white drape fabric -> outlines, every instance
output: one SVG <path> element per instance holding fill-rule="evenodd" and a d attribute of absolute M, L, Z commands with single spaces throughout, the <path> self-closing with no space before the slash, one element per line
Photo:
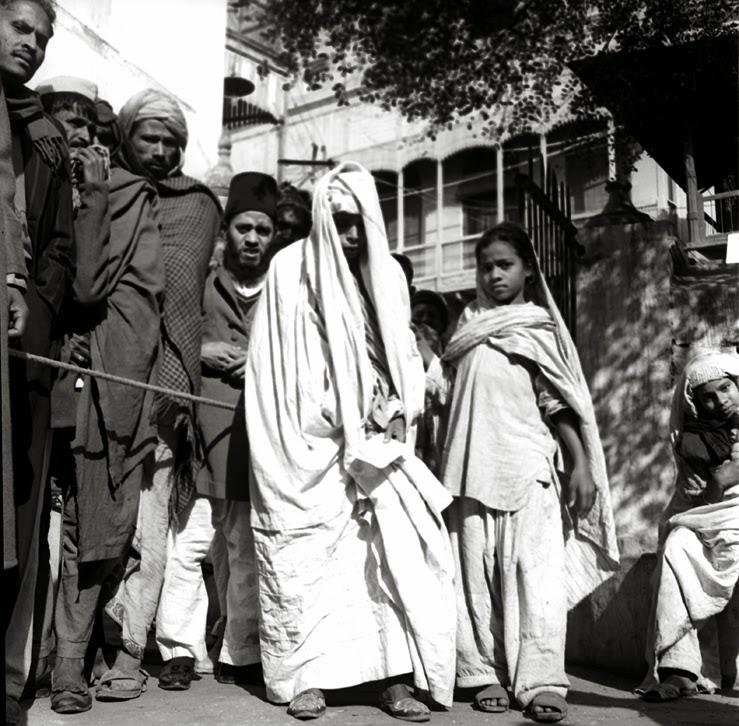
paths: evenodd
<path fill-rule="evenodd" d="M 440 512 L 452 499 L 413 453 L 413 424 L 422 408 L 425 377 L 409 324 L 410 313 L 406 282 L 399 265 L 390 257 L 373 177 L 360 166 L 347 162 L 321 179 L 315 192 L 311 238 L 286 248 L 274 258 L 255 317 L 247 364 L 245 391 L 247 425 L 254 473 L 251 491 L 252 519 L 259 572 L 262 658 L 269 699 L 285 702 L 307 687 L 335 688 L 413 671 L 416 684 L 444 706 L 452 704 L 455 617 L 451 550 Z M 405 445 L 366 440 L 366 426 L 371 408 L 376 375 L 367 350 L 362 294 L 345 258 L 332 216 L 331 199 L 342 188 L 353 196 L 362 215 L 368 246 L 360 264 L 362 283 L 376 316 L 393 389 L 403 405 L 408 436 Z"/>

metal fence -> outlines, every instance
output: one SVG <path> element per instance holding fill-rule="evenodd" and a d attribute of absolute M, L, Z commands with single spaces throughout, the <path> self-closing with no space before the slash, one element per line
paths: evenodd
<path fill-rule="evenodd" d="M 528 175 L 519 175 L 516 180 L 518 195 L 519 219 L 530 235 L 544 275 L 557 305 L 574 340 L 576 334 L 576 256 L 584 252 L 584 248 L 577 242 L 577 229 L 570 219 L 571 212 L 569 191 L 564 183 L 559 183 L 554 172 L 549 170 L 539 186 Z"/>

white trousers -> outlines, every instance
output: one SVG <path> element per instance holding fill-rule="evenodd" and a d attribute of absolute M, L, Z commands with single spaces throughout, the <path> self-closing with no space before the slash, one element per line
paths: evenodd
<path fill-rule="evenodd" d="M 223 642 L 219 657 L 219 662 L 238 666 L 260 663 L 259 632 L 259 596 L 253 534 L 250 522 L 250 503 L 244 502 L 212 499 L 211 503 L 213 511 L 213 525 L 216 533 L 214 542 L 221 542 L 222 547 L 214 547 L 211 551 L 222 613 L 226 618 Z"/>
<path fill-rule="evenodd" d="M 220 581 L 219 597 L 226 605 L 226 626 L 219 660 L 230 665 L 247 665 L 259 662 L 258 595 L 254 549 L 249 503 L 195 497 L 181 516 L 177 532 L 171 529 L 168 535 L 166 571 L 156 622 L 157 642 L 163 660 L 179 657 L 192 657 L 198 662 L 207 658 L 205 639 L 208 598 L 202 574 L 201 566 L 217 533 L 225 547 L 214 548 L 212 554 L 214 568 Z"/>
<path fill-rule="evenodd" d="M 193 657 L 197 661 L 203 661 L 207 656 L 205 634 L 208 604 L 208 598 L 201 568 L 202 563 L 208 553 L 214 532 L 211 521 L 211 509 L 210 500 L 204 497 L 194 497 L 180 516 L 177 530 L 170 527 L 167 537 L 167 557 L 163 585 L 156 618 L 156 640 L 163 660 L 167 661 L 175 657 Z"/>
<path fill-rule="evenodd" d="M 457 648 L 457 685 L 464 688 L 481 687 L 493 684 L 510 686 L 521 707 L 526 707 L 537 694 L 546 691 L 566 696 L 569 684 L 564 669 L 564 661 L 567 612 L 564 560 L 564 539 L 560 500 L 554 485 L 533 487 L 529 501 L 521 510 L 512 513 L 492 510 L 473 499 L 456 498 L 448 511 L 450 533 L 458 567 L 456 584 L 458 605 Z"/>

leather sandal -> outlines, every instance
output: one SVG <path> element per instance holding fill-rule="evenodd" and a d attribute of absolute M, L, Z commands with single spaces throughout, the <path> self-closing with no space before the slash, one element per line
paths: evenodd
<path fill-rule="evenodd" d="M 556 723 L 563 720 L 566 716 L 568 711 L 567 703 L 563 697 L 553 692 L 543 692 L 534 696 L 527 709 L 534 721 L 541 723 Z M 544 708 L 555 709 L 549 711 L 535 710 L 537 708 Z"/>
<path fill-rule="evenodd" d="M 409 688 L 403 684 L 395 684 L 383 690 L 380 695 L 380 707 L 387 713 L 397 719 L 410 722 L 426 722 L 430 720 L 431 714 L 428 707 L 414 698 Z"/>
<path fill-rule="evenodd" d="M 195 660 L 191 657 L 175 657 L 165 664 L 159 676 L 158 684 L 161 689 L 168 690 L 188 690 L 195 675 L 194 669 L 195 665 Z"/>
<path fill-rule="evenodd" d="M 477 693 L 474 698 L 476 706 L 480 711 L 492 713 L 502 713 L 508 711 L 510 703 L 506 689 L 502 686 L 498 684 L 492 684 Z M 490 701 L 497 701 L 494 704 L 488 703 Z M 504 704 L 500 703 L 504 700 Z"/>
<path fill-rule="evenodd" d="M 300 720 L 308 720 L 318 718 L 324 714 L 326 710 L 326 703 L 324 693 L 319 689 L 314 688 L 303 691 L 293 698 L 288 707 L 287 711 L 288 715 Z"/>

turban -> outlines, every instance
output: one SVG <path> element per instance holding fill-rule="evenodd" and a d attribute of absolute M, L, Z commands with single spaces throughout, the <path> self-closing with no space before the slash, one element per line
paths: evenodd
<path fill-rule="evenodd" d="M 167 93 L 153 89 L 146 89 L 131 97 L 122 107 L 117 118 L 125 141 L 129 140 L 136 123 L 147 120 L 157 120 L 162 122 L 166 128 L 175 138 L 180 148 L 180 160 L 173 173 L 178 173 L 184 165 L 184 154 L 188 141 L 188 133 L 187 124 L 183 111 L 175 98 Z M 126 156 L 130 158 L 130 150 L 127 150 Z"/>

